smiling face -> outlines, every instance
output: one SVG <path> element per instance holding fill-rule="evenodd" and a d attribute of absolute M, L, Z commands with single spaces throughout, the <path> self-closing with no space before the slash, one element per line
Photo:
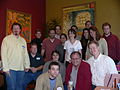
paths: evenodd
<path fill-rule="evenodd" d="M 78 67 L 80 65 L 81 61 L 81 59 L 79 55 L 77 54 L 79 53 L 75 53 L 71 55 L 71 59 L 72 63 L 75 67 Z"/>
<path fill-rule="evenodd" d="M 58 61 L 59 59 L 59 54 L 55 52 L 54 52 L 52 56 L 53 61 Z"/>
<path fill-rule="evenodd" d="M 96 37 L 96 32 L 90 29 L 90 36 L 94 38 Z"/>
<path fill-rule="evenodd" d="M 55 38 L 55 31 L 54 30 L 50 30 L 49 33 L 50 38 L 53 39 Z"/>
<path fill-rule="evenodd" d="M 89 46 L 89 52 L 94 56 L 98 55 L 99 53 L 99 45 L 98 47 L 95 43 L 91 43 Z"/>
<path fill-rule="evenodd" d="M 55 31 L 57 32 L 55 33 L 59 35 L 60 33 L 61 35 L 61 30 L 60 26 L 56 26 Z"/>
<path fill-rule="evenodd" d="M 35 36 L 38 38 L 41 38 L 41 32 L 36 32 Z"/>
<path fill-rule="evenodd" d="M 87 40 L 88 38 L 89 34 L 88 30 L 84 30 L 83 34 L 84 32 L 84 36 Z"/>

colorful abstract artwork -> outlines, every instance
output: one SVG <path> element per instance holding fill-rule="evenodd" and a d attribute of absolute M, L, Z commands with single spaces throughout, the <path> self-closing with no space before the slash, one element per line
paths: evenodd
<path fill-rule="evenodd" d="M 67 33 L 68 29 L 73 25 L 76 25 L 78 28 L 78 34 L 80 34 L 81 36 L 82 32 L 82 31 L 85 26 L 85 22 L 89 20 L 93 23 L 91 24 L 95 24 L 95 2 L 93 2 L 89 3 L 80 5 L 75 5 L 77 6 L 63 8 L 63 32 L 66 33 Z"/>
<path fill-rule="evenodd" d="M 6 35 L 9 35 L 11 32 L 11 28 L 12 24 L 16 22 L 21 24 L 22 25 L 22 29 L 21 36 L 25 38 L 25 40 L 29 43 L 31 40 L 31 15 L 26 13 L 21 12 L 13 10 L 9 10 L 8 8 L 7 12 L 6 25 Z"/>

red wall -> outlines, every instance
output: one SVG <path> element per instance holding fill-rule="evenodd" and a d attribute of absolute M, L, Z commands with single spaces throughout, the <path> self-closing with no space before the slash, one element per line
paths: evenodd
<path fill-rule="evenodd" d="M 43 31 L 41 31 L 44 36 L 45 32 L 45 26 L 44 28 L 45 24 L 46 13 L 45 15 L 46 10 L 45 12 L 46 8 L 45 8 L 46 6 L 45 5 L 46 1 L 45 3 L 46 0 L 0 0 L 0 46 L 1 44 L 1 43 L 4 37 L 5 37 L 6 29 L 6 15 L 7 9 L 10 9 L 19 11 L 31 14 L 32 16 L 32 20 L 31 31 L 32 29 L 31 33 L 31 37 L 32 39 L 34 38 L 34 34 L 35 30 L 36 29 L 38 28 L 42 30 Z M 42 38 L 44 37 L 43 35 Z"/>

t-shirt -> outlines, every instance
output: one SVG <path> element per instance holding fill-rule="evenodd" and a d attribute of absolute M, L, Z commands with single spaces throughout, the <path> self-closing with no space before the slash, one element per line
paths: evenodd
<path fill-rule="evenodd" d="M 54 90 L 54 89 L 56 85 L 56 78 L 54 79 L 50 79 L 49 77 L 50 83 L 50 90 Z"/>
<path fill-rule="evenodd" d="M 69 61 L 70 59 L 70 54 L 74 51 L 78 51 L 82 49 L 82 46 L 80 41 L 78 40 L 76 40 L 73 44 L 69 41 L 71 40 L 67 40 L 65 43 L 64 48 L 66 51 L 65 57 L 65 61 Z"/>

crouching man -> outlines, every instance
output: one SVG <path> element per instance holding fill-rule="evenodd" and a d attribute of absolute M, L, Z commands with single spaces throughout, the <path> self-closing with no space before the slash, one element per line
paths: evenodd
<path fill-rule="evenodd" d="M 48 71 L 49 72 L 44 73 L 37 78 L 35 90 L 64 90 L 63 87 L 62 79 L 60 73 L 59 75 L 60 65 L 57 63 L 59 62 L 52 62 L 49 64 Z"/>

